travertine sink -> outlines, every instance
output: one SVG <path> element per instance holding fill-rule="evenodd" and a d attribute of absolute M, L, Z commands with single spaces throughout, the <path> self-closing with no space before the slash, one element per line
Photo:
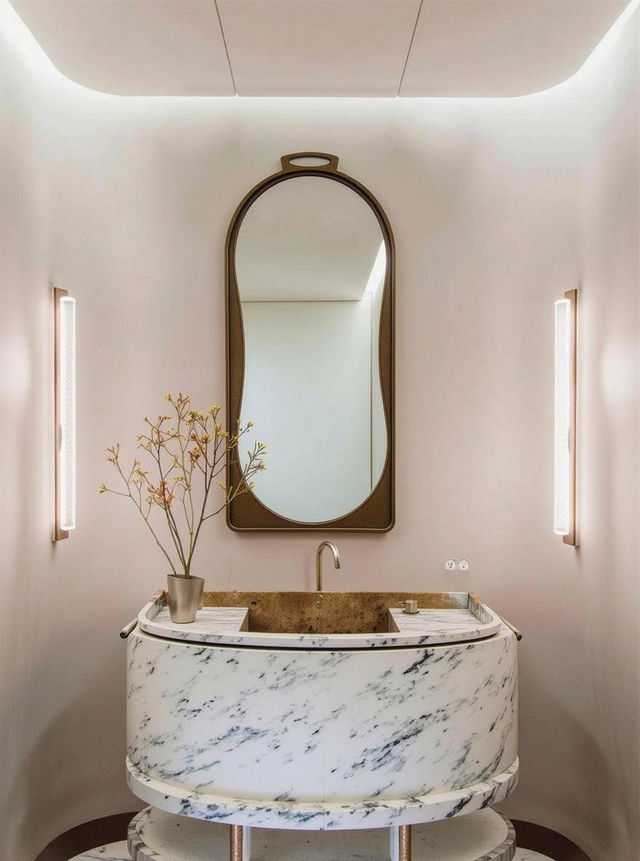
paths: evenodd
<path fill-rule="evenodd" d="M 389 631 L 389 609 L 408 599 L 417 599 L 420 609 L 459 609 L 460 605 L 448 593 L 420 592 L 208 592 L 204 594 L 204 607 L 249 607 L 248 622 L 245 629 L 252 632 L 314 634 L 337 634 L 384 633 Z"/>

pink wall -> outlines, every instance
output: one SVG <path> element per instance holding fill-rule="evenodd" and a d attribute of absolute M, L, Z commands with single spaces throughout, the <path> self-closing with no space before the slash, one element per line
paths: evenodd
<path fill-rule="evenodd" d="M 53 823 L 47 822 L 33 840 L 34 819 L 42 814 L 42 803 L 51 804 L 44 791 L 49 779 L 43 740 L 55 735 L 59 704 L 49 697 L 50 690 L 61 688 L 61 674 L 71 683 L 73 672 L 53 663 L 65 635 L 54 630 L 44 611 L 49 596 L 55 595 L 52 547 L 49 538 L 50 510 L 49 498 L 51 405 L 49 356 L 50 309 L 48 253 L 48 185 L 43 174 L 43 140 L 38 128 L 47 118 L 46 90 L 38 79 L 40 65 L 13 36 L 13 27 L 5 26 L 6 14 L 0 6 L 0 275 L 0 420 L 2 431 L 0 450 L 0 585 L 0 858 L 4 861 L 30 861 Z"/>
<path fill-rule="evenodd" d="M 26 84 L 11 88 L 18 117 L 29 107 L 32 131 L 43 150 L 33 165 L 27 148 L 13 144 L 13 182 L 43 174 L 43 189 L 25 215 L 22 195 L 1 191 L 10 216 L 26 222 L 8 250 L 15 276 L 9 285 L 10 314 L 4 316 L 10 354 L 30 367 L 18 390 L 4 398 L 14 443 L 4 470 L 8 524 L 2 547 L 3 606 L 2 703 L 12 734 L 6 792 L 7 861 L 29 861 L 50 838 L 80 821 L 134 807 L 124 785 L 124 650 L 116 632 L 163 581 L 163 562 L 121 500 L 96 495 L 97 484 L 109 476 L 102 453 L 106 444 L 132 441 L 142 415 L 160 408 L 162 392 L 183 388 L 204 404 L 224 397 L 223 241 L 229 218 L 244 192 L 277 167 L 280 154 L 308 148 L 337 152 L 343 169 L 370 187 L 389 214 L 398 246 L 397 393 L 398 437 L 398 526 L 389 535 L 338 537 L 344 568 L 327 574 L 328 588 L 473 589 L 526 632 L 521 651 L 521 787 L 508 805 L 510 814 L 563 830 L 600 861 L 634 858 L 637 835 L 638 713 L 638 291 L 638 85 L 637 19 L 573 80 L 543 94 L 506 100 L 309 100 L 125 99 L 93 93 L 66 82 L 27 52 L 17 58 L 0 42 L 3 59 Z M 72 539 L 52 549 L 49 541 L 50 447 L 45 430 L 31 431 L 27 408 L 45 422 L 49 409 L 47 282 L 69 288 L 78 298 L 80 415 L 79 526 Z M 576 553 L 552 533 L 552 301 L 575 285 L 583 288 L 581 343 L 581 477 L 582 547 Z M 201 552 L 199 570 L 210 588 L 312 588 L 314 537 L 248 536 L 230 533 L 221 519 L 212 525 Z M 472 574 L 445 575 L 442 564 L 448 557 L 471 559 Z M 9 41 L 18 25 L 2 6 L 1 26 Z M 46 612 L 45 595 L 54 596 L 55 618 Z"/>

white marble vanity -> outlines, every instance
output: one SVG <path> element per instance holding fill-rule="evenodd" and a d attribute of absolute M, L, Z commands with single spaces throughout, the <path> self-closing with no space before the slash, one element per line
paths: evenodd
<path fill-rule="evenodd" d="M 444 607 L 434 606 L 411 616 L 390 605 L 383 627 L 388 628 L 350 633 L 251 630 L 251 606 L 204 606 L 193 625 L 172 625 L 162 599 L 145 605 L 128 643 L 128 781 L 134 793 L 161 811 L 227 824 L 268 828 L 323 830 L 380 828 L 430 822 L 472 813 L 502 800 L 517 784 L 517 647 L 515 633 L 487 606 L 464 593 L 449 595 Z"/>

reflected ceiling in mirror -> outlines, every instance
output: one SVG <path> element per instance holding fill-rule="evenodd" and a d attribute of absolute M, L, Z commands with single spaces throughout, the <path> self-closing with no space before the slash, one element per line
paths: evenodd
<path fill-rule="evenodd" d="M 268 444 L 268 470 L 259 476 L 253 493 L 238 498 L 229 509 L 228 523 L 235 529 L 277 530 L 327 528 L 385 531 L 393 525 L 392 330 L 393 242 L 385 215 L 364 187 L 337 171 L 337 159 L 332 156 L 328 167 L 311 167 L 283 161 L 284 171 L 260 184 L 242 203 L 230 227 L 227 247 L 228 303 L 228 404 L 230 420 L 253 421 L 256 438 Z M 228 482 L 235 484 L 239 476 L 231 465 Z"/>

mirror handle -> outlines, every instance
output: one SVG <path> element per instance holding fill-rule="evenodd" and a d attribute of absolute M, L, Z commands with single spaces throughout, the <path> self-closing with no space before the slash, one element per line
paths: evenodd
<path fill-rule="evenodd" d="M 338 168 L 339 157 L 333 154 L 318 152 L 297 152 L 281 156 L 282 172 L 289 172 L 312 169 L 321 171 L 336 172 Z M 326 162 L 323 164 L 314 164 L 312 165 L 295 163 L 301 159 L 321 159 Z"/>

